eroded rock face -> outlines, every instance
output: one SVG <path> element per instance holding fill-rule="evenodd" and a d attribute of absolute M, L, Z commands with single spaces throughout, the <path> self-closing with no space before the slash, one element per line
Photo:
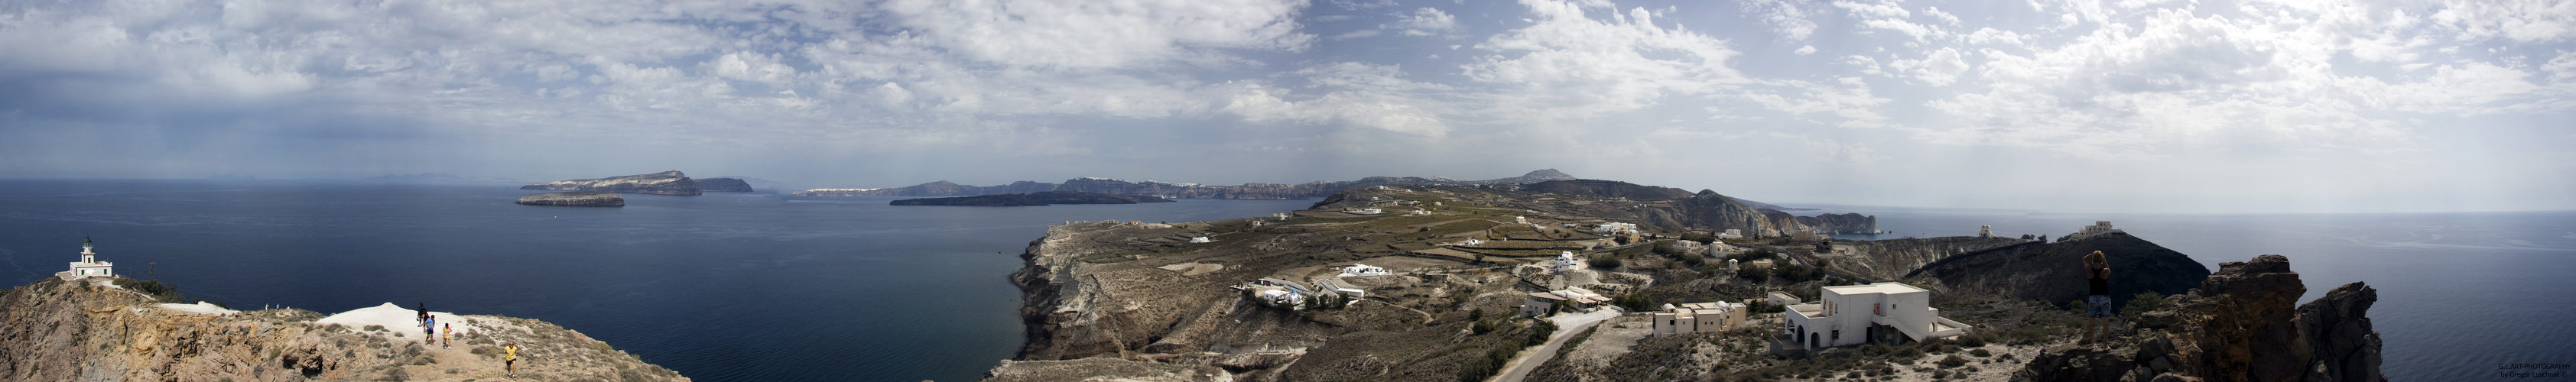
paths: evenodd
<path fill-rule="evenodd" d="M 612 192 L 579 191 L 575 192 L 548 193 L 523 196 L 517 200 L 515 204 L 559 206 L 621 207 L 625 204 L 621 194 Z"/>
<path fill-rule="evenodd" d="M 2360 282 L 2354 282 L 2331 290 L 2316 300 L 2300 306 L 2297 312 L 2298 326 L 2308 340 L 2313 360 L 2306 369 L 2306 381 L 2354 381 L 2373 382 L 2387 380 L 2378 367 L 2382 360 L 2380 335 L 2374 330 L 2366 312 L 2376 300 L 2376 290 Z"/>
<path fill-rule="evenodd" d="M 579 179 L 532 184 L 520 188 L 534 190 L 587 191 L 696 196 L 703 193 L 695 182 L 680 171 L 666 171 L 658 173 L 623 176 L 593 179 Z"/>
<path fill-rule="evenodd" d="M 2291 381 L 2301 377 L 2310 352 L 2294 319 L 2296 300 L 2306 291 L 2297 273 L 2291 271 L 2286 257 L 2278 255 L 2261 255 L 2247 262 L 2221 262 L 2221 269 L 2203 281 L 2201 288 L 2179 302 L 2185 323 L 2176 330 L 2175 339 L 2185 360 L 2193 366 L 2188 374 L 2210 377 L 2220 381 Z"/>

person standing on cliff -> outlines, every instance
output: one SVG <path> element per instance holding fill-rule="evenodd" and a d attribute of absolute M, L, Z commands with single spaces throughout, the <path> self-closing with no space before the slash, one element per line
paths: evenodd
<path fill-rule="evenodd" d="M 2089 292 L 2086 301 L 2086 326 L 2081 333 L 2084 337 L 2078 343 L 2089 343 L 2096 342 L 2093 326 L 2101 326 L 2098 342 L 2107 342 L 2109 334 L 2109 319 L 2113 312 L 2108 283 L 2111 271 L 2105 254 L 2100 251 L 2094 251 L 2084 257 L 2086 275 L 2089 286 Z"/>
<path fill-rule="evenodd" d="M 442 348 L 452 348 L 452 338 L 454 331 L 451 323 L 443 325 L 443 331 L 440 337 Z"/>

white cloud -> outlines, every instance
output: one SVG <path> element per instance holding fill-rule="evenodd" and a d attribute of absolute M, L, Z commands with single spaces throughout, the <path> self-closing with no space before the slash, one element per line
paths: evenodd
<path fill-rule="evenodd" d="M 1748 81 L 1725 62 L 1737 54 L 1724 41 L 1676 26 L 1669 29 L 1653 25 L 1651 13 L 1641 7 L 1625 12 L 1608 11 L 1609 20 L 1586 18 L 1583 4 L 1545 0 L 1522 0 L 1536 17 L 1533 25 L 1509 31 L 1474 46 L 1494 53 L 1462 67 L 1467 78 L 1504 88 L 1492 111 L 1505 114 L 1537 114 L 1550 117 L 1578 117 L 1645 108 L 1668 95 L 1701 94 Z"/>
<path fill-rule="evenodd" d="M 1818 27 L 1809 17 L 1809 12 L 1805 7 L 1813 5 L 1803 0 L 1750 0 L 1742 2 L 1741 11 L 1756 18 L 1766 25 L 1783 40 L 1806 40 Z"/>
<path fill-rule="evenodd" d="M 1801 55 L 1806 55 L 1811 54 L 1816 52 L 1817 50 L 1813 45 L 1807 45 L 1793 51 L 1794 54 Z"/>
<path fill-rule="evenodd" d="M 1910 74 L 1934 86 L 1947 86 L 1956 81 L 1961 74 L 1969 69 L 1969 64 L 1962 58 L 1962 54 L 1956 49 L 1945 47 L 1929 53 L 1924 59 L 1908 59 L 1891 61 L 1888 66 L 1902 72 Z"/>
<path fill-rule="evenodd" d="M 1209 48 L 1297 51 L 1311 44 L 1314 36 L 1300 32 L 1294 19 L 1304 2 L 1273 0 L 1203 0 L 1081 1 L 1006 0 L 979 2 L 916 0 L 893 0 L 881 6 L 903 26 L 915 28 L 947 50 L 979 61 L 1038 68 L 1100 68 L 1193 59 L 1193 55 L 1223 55 Z"/>
<path fill-rule="evenodd" d="M 1402 30 L 1402 34 L 1409 36 L 1434 36 L 1447 34 L 1455 32 L 1459 27 L 1455 17 L 1434 8 L 1424 7 L 1390 25 L 1382 26 L 1382 28 L 1389 28 Z"/>

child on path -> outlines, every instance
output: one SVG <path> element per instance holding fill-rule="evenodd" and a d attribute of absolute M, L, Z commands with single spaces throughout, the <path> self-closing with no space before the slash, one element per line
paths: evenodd
<path fill-rule="evenodd" d="M 442 348 L 452 348 L 452 338 L 454 330 L 453 330 L 452 323 L 450 324 L 443 325 L 443 333 L 440 335 Z"/>
<path fill-rule="evenodd" d="M 517 355 L 519 348 L 514 342 L 508 342 L 503 348 L 505 355 L 505 366 L 508 378 L 515 378 L 515 362 L 518 357 Z"/>

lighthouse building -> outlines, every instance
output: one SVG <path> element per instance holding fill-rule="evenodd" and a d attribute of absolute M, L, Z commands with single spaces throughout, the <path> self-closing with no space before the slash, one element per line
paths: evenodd
<path fill-rule="evenodd" d="M 113 263 L 97 260 L 93 242 L 85 238 L 81 255 L 80 261 L 69 263 L 69 270 L 60 275 L 67 279 L 73 279 L 97 276 L 113 277 Z"/>

